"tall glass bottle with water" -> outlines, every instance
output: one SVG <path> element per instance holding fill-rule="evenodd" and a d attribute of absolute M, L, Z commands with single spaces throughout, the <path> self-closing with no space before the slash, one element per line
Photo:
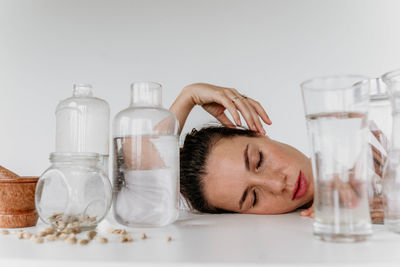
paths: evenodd
<path fill-rule="evenodd" d="M 392 104 L 392 114 L 393 118 L 392 139 L 391 146 L 385 170 L 384 171 L 383 185 L 384 207 L 384 223 L 389 230 L 400 233 L 400 70 L 390 72 L 382 76 L 383 81 L 388 85 Z"/>
<path fill-rule="evenodd" d="M 114 119 L 113 126 L 113 178 L 114 188 L 113 211 L 116 222 L 129 226 L 163 226 L 173 222 L 178 218 L 179 174 L 179 159 L 178 122 L 174 114 L 161 106 L 161 85 L 153 82 L 136 82 L 131 85 L 131 105 L 117 114 Z"/>
<path fill-rule="evenodd" d="M 364 80 L 364 77 L 356 75 L 317 77 L 301 84 L 311 150 L 312 165 L 314 180 L 314 205 L 315 217 L 313 225 L 315 236 L 321 240 L 337 242 L 355 242 L 367 240 L 372 235 L 367 189 L 367 182 L 370 174 L 369 170 L 368 121 L 369 86 Z"/>
<path fill-rule="evenodd" d="M 73 96 L 62 101 L 58 105 L 56 109 L 56 152 L 67 153 L 99 153 L 104 172 L 108 175 L 109 139 L 109 113 L 110 111 L 108 103 L 104 100 L 93 96 L 92 86 L 87 84 L 76 84 L 73 89 Z"/>

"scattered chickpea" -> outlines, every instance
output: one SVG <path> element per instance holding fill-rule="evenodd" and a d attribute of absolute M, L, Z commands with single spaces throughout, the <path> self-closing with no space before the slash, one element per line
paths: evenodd
<path fill-rule="evenodd" d="M 133 242 L 133 238 L 130 236 L 126 234 L 121 236 L 120 237 L 120 242 L 122 243 Z"/>
<path fill-rule="evenodd" d="M 58 237 L 62 240 L 66 240 L 69 236 L 68 234 L 63 233 Z"/>
<path fill-rule="evenodd" d="M 53 241 L 57 240 L 57 236 L 54 234 L 50 235 L 48 235 L 47 238 L 48 241 Z"/>
<path fill-rule="evenodd" d="M 66 223 L 63 221 L 58 221 L 57 223 L 57 227 L 60 229 L 64 229 L 66 227 Z"/>
<path fill-rule="evenodd" d="M 67 229 L 63 230 L 64 233 L 69 234 L 73 233 L 73 229 L 71 228 L 65 228 Z"/>
<path fill-rule="evenodd" d="M 89 240 L 87 239 L 82 239 L 80 242 L 81 245 L 87 245 L 89 242 Z"/>
<path fill-rule="evenodd" d="M 17 236 L 18 239 L 24 239 L 24 233 L 22 232 L 18 232 L 16 236 Z"/>
<path fill-rule="evenodd" d="M 70 236 L 72 237 L 68 237 L 65 241 L 66 243 L 71 244 L 76 244 L 77 242 L 77 238 L 74 236 Z"/>
<path fill-rule="evenodd" d="M 167 242 L 171 242 L 172 241 L 172 237 L 168 236 L 170 237 L 167 237 Z"/>
<path fill-rule="evenodd" d="M 108 239 L 104 237 L 97 237 L 96 240 L 97 242 L 102 243 L 104 244 L 108 242 Z"/>
<path fill-rule="evenodd" d="M 93 230 L 91 232 L 90 230 L 87 234 L 87 236 L 89 240 L 93 240 L 93 239 L 97 234 L 97 232 Z"/>
<path fill-rule="evenodd" d="M 44 242 L 44 239 L 41 237 L 36 237 L 38 238 L 34 238 L 33 242 L 34 240 L 34 242 L 39 244 Z"/>
<path fill-rule="evenodd" d="M 147 239 L 147 236 L 144 232 L 141 236 L 142 241 L 143 240 Z"/>
<path fill-rule="evenodd" d="M 36 235 L 39 237 L 43 237 L 47 235 L 47 233 L 43 231 L 41 232 L 40 232 Z"/>
<path fill-rule="evenodd" d="M 24 231 L 23 234 L 22 233 L 24 239 L 30 239 L 32 236 L 32 234 L 27 231 Z"/>
<path fill-rule="evenodd" d="M 49 227 L 45 229 L 44 232 L 48 235 L 54 234 L 54 229 L 51 227 Z"/>
<path fill-rule="evenodd" d="M 0 234 L 5 235 L 7 235 L 11 233 L 7 230 L 1 230 Z"/>

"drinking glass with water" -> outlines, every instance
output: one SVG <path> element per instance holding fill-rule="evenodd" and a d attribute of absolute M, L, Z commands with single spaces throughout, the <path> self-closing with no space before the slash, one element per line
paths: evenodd
<path fill-rule="evenodd" d="M 315 187 L 314 204 L 314 235 L 323 240 L 341 242 L 352 242 L 366 240 L 372 233 L 367 190 L 367 183 L 372 172 L 369 168 L 370 164 L 368 138 L 368 106 L 369 96 L 368 83 L 362 81 L 365 77 L 347 75 L 349 76 L 339 76 L 315 78 L 301 84 L 312 156 L 312 163 Z"/>

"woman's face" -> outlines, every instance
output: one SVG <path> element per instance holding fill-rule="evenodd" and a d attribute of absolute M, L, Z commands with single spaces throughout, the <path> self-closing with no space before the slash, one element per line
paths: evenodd
<path fill-rule="evenodd" d="M 204 192 L 206 200 L 214 207 L 240 213 L 263 214 L 278 214 L 292 211 L 310 202 L 313 198 L 314 187 L 310 160 L 304 154 L 292 147 L 273 140 L 265 136 L 255 137 L 245 137 L 240 136 L 220 139 L 213 147 L 208 158 L 206 166 L 207 173 L 204 178 Z"/>

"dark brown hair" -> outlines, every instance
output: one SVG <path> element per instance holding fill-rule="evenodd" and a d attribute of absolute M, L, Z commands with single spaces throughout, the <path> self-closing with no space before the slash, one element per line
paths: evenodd
<path fill-rule="evenodd" d="M 180 184 L 181 192 L 191 208 L 201 212 L 210 213 L 221 213 L 230 212 L 211 206 L 204 197 L 204 177 L 206 174 L 206 165 L 209 154 L 216 142 L 223 138 L 232 138 L 238 136 L 256 137 L 258 133 L 247 129 L 241 129 L 216 126 L 209 127 L 206 127 L 199 130 L 193 129 L 185 138 L 184 144 L 180 152 Z"/>

